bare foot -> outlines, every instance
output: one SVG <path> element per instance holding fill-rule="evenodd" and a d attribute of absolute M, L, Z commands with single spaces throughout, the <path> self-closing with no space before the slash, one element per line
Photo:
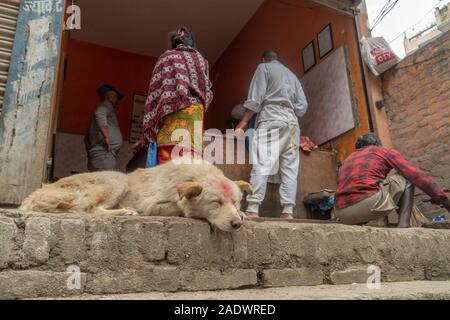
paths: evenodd
<path fill-rule="evenodd" d="M 250 212 L 246 212 L 245 215 L 246 218 L 251 218 L 249 219 L 254 218 L 259 218 L 259 214 L 257 213 Z"/>
<path fill-rule="evenodd" d="M 287 220 L 293 220 L 294 218 L 293 214 L 289 214 L 283 213 L 282 215 L 281 213 L 280 219 Z"/>

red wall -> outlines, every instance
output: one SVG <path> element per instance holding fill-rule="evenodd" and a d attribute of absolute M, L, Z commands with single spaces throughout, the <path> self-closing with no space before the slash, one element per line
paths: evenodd
<path fill-rule="evenodd" d="M 125 94 L 125 99 L 121 101 L 116 110 L 123 136 L 125 140 L 129 139 L 131 123 L 133 93 L 147 94 L 147 89 L 156 60 L 155 58 L 131 53 L 74 40 L 70 40 L 68 50 L 68 59 L 65 80 L 63 84 L 63 95 L 60 110 L 58 131 L 73 134 L 85 134 L 89 125 L 93 110 L 99 101 L 96 91 L 98 87 L 104 83 L 112 84 Z"/>
<path fill-rule="evenodd" d="M 212 72 L 213 90 L 215 95 L 213 104 L 207 113 L 206 127 L 214 127 L 223 130 L 226 124 L 226 120 L 233 107 L 246 99 L 250 82 L 254 72 L 259 63 L 262 51 L 269 49 L 275 49 L 279 51 L 281 61 L 300 77 L 303 75 L 301 50 L 313 39 L 316 47 L 316 61 L 320 62 L 318 55 L 317 34 L 330 22 L 332 26 L 335 50 L 344 44 L 348 46 L 352 75 L 355 82 L 356 103 L 357 103 L 360 122 L 360 127 L 336 139 L 335 147 L 340 151 L 338 157 L 340 161 L 354 150 L 354 144 L 357 137 L 369 131 L 368 113 L 362 83 L 362 77 L 359 60 L 357 43 L 352 18 L 307 1 L 299 0 L 288 0 L 284 1 L 266 0 L 246 26 L 234 40 L 214 66 Z"/>
<path fill-rule="evenodd" d="M 344 160 L 354 149 L 354 144 L 357 137 L 369 131 L 368 112 L 362 82 L 361 68 L 358 53 L 358 47 L 352 18 L 305 0 L 266 0 L 256 13 L 230 45 L 212 68 L 211 77 L 213 82 L 214 102 L 206 114 L 205 128 L 225 129 L 227 119 L 233 107 L 246 99 L 249 85 L 254 72 L 260 61 L 261 51 L 272 47 L 280 52 L 281 61 L 295 72 L 300 78 L 303 74 L 301 51 L 310 41 L 314 40 L 317 56 L 318 52 L 316 36 L 330 22 L 332 26 L 335 49 L 347 44 L 352 75 L 355 84 L 354 88 L 359 119 L 359 127 L 335 139 L 332 144 L 338 151 L 338 160 Z M 115 85 L 126 94 L 126 99 L 119 105 L 117 112 L 124 137 L 128 140 L 131 123 L 132 94 L 139 91 L 145 94 L 156 59 L 77 41 L 71 40 L 69 44 L 67 76 L 63 86 L 63 95 L 59 127 L 60 132 L 82 134 L 86 132 L 93 109 L 99 101 L 95 90 L 103 83 L 110 83 Z M 315 59 L 320 63 L 318 55 Z"/>

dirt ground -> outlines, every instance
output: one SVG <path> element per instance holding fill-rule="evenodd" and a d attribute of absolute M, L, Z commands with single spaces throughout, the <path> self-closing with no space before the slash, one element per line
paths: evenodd
<path fill-rule="evenodd" d="M 450 281 L 435 282 L 427 281 L 417 281 L 413 282 L 382 283 L 380 289 L 370 290 L 366 284 L 360 284 L 333 286 L 329 285 L 309 287 L 295 287 L 241 290 L 227 291 L 191 292 L 165 293 L 148 293 L 117 295 L 106 295 L 98 296 L 84 295 L 79 297 L 63 298 L 56 299 L 75 300 L 367 300 L 371 299 L 394 300 L 410 300 L 427 299 L 450 300 Z M 56 298 L 48 298 L 52 301 Z"/>

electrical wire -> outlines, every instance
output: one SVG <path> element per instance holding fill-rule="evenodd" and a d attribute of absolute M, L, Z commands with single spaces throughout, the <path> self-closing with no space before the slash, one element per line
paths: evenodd
<path fill-rule="evenodd" d="M 373 28 L 374 28 L 380 24 L 384 19 L 394 8 L 398 2 L 398 0 L 397 0 L 389 6 L 379 19 L 374 25 Z"/>
<path fill-rule="evenodd" d="M 385 4 L 380 11 L 374 20 L 372 24 L 373 26 L 378 24 L 382 18 L 392 6 L 394 0 L 389 0 L 389 1 L 385 3 Z"/>
<path fill-rule="evenodd" d="M 377 22 L 382 15 L 386 12 L 386 10 L 391 3 L 392 0 L 388 0 L 383 6 L 380 11 L 375 18 L 373 23 L 371 24 L 373 25 Z"/>
<path fill-rule="evenodd" d="M 374 24 L 370 30 L 371 31 L 379 25 L 384 19 L 395 7 L 399 1 L 400 0 L 395 0 L 393 3 L 389 2 L 390 3 L 391 3 L 385 10 L 385 12 L 381 14 L 379 18 L 374 22 Z"/>
<path fill-rule="evenodd" d="M 436 9 L 443 0 L 438 0 L 438 1 L 423 17 L 415 23 L 403 31 L 389 42 L 390 44 L 397 40 L 399 37 L 403 35 L 408 31 L 412 29 L 423 21 L 432 11 Z"/>

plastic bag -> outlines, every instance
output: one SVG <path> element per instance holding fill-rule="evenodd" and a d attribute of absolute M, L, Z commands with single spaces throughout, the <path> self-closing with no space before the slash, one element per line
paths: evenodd
<path fill-rule="evenodd" d="M 149 145 L 148 150 L 146 165 L 146 168 L 152 168 L 157 166 L 158 164 L 158 150 L 157 143 L 152 141 Z"/>
<path fill-rule="evenodd" d="M 400 62 L 400 58 L 396 55 L 387 42 L 383 37 L 369 38 L 362 37 L 361 42 L 361 51 L 363 59 L 369 68 L 377 77 Z"/>

